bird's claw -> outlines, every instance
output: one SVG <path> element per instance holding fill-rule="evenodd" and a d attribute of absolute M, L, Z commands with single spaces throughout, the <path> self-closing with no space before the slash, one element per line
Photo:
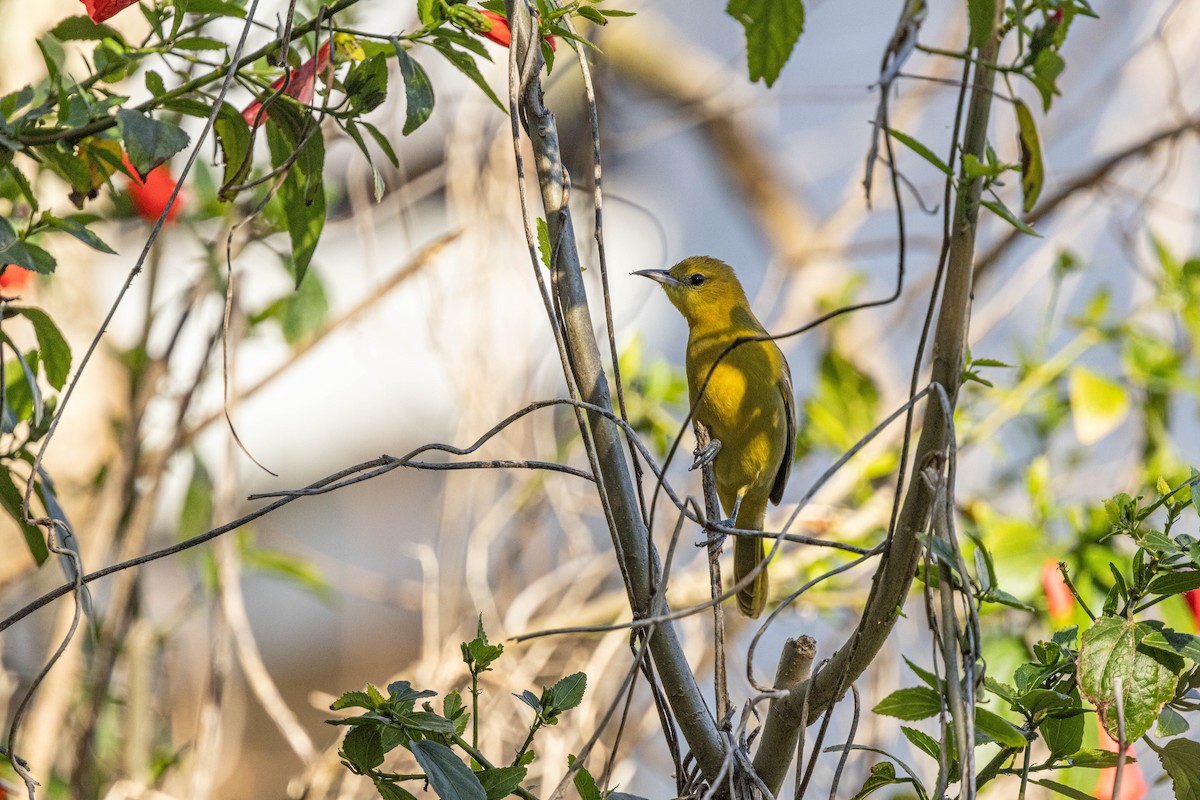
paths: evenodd
<path fill-rule="evenodd" d="M 713 524 L 706 525 L 705 528 L 709 535 L 705 538 L 697 541 L 696 547 L 720 547 L 728 536 L 728 534 L 718 528 L 730 528 L 734 527 L 734 519 L 720 520 Z"/>
<path fill-rule="evenodd" d="M 693 464 L 689 467 L 689 471 L 693 471 L 712 463 L 722 446 L 720 440 L 714 439 L 702 448 L 694 451 L 694 459 Z"/>

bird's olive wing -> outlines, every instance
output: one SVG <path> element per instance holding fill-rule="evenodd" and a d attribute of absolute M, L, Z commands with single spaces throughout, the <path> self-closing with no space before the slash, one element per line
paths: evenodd
<path fill-rule="evenodd" d="M 770 495 L 771 502 L 776 505 L 781 502 L 789 476 L 794 456 L 796 432 L 793 392 L 790 371 L 785 361 L 778 385 L 784 404 L 784 411 L 786 419 L 786 438 L 782 460 L 777 471 Z"/>

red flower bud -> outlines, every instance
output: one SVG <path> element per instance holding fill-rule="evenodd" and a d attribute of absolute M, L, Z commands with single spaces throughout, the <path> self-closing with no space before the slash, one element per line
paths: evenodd
<path fill-rule="evenodd" d="M 315 93 L 315 81 L 318 74 L 326 73 L 326 81 L 330 67 L 330 43 L 328 39 L 319 49 L 316 55 L 307 60 L 299 68 L 291 70 L 290 77 L 282 76 L 272 84 L 272 93 L 277 92 L 287 83 L 285 94 L 306 105 L 311 103 Z M 269 115 L 269 111 L 260 115 L 261 101 L 255 100 L 243 112 L 243 116 L 249 126 L 256 127 Z"/>
<path fill-rule="evenodd" d="M 498 13 L 487 10 L 480 10 L 481 15 L 492 23 L 491 29 L 481 34 L 486 38 L 508 48 L 511 44 L 511 31 L 507 19 Z M 551 49 L 556 51 L 556 39 L 552 36 L 546 36 L 545 41 L 550 45 Z"/>

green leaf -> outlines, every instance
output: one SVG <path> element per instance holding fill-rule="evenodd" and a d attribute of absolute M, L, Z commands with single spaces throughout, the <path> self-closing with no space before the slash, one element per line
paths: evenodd
<path fill-rule="evenodd" d="M 455 733 L 455 726 L 453 722 L 435 713 L 427 711 L 421 711 L 408 714 L 397 715 L 397 722 L 415 731 L 446 734 Z"/>
<path fill-rule="evenodd" d="M 398 167 L 399 163 L 398 159 L 391 144 L 375 125 L 365 122 L 360 122 L 361 125 L 366 128 L 394 167 Z M 432 103 L 432 95 L 429 103 Z"/>
<path fill-rule="evenodd" d="M 1039 724 L 1038 729 L 1045 741 L 1048 748 L 1053 756 L 1063 756 L 1079 751 L 1082 746 L 1084 731 L 1084 714 L 1071 714 L 1062 716 L 1048 716 Z M 1078 688 L 1072 692 L 1070 699 L 1074 707 L 1080 707 Z"/>
<path fill-rule="evenodd" d="M 39 352 L 47 380 L 53 388 L 61 391 L 69 374 L 71 363 L 71 354 L 70 347 L 59 329 L 50 316 L 41 309 L 29 307 L 20 307 L 10 309 L 15 313 L 27 318 L 33 326 L 38 343 Z"/>
<path fill-rule="evenodd" d="M 173 44 L 175 48 L 182 50 L 195 51 L 211 51 L 224 50 L 229 46 L 224 42 L 206 37 L 187 37 L 176 40 Z"/>
<path fill-rule="evenodd" d="M 59 218 L 47 212 L 41 215 L 41 220 L 54 229 L 67 233 L 97 251 L 109 254 L 117 253 L 90 229 L 75 220 Z"/>
<path fill-rule="evenodd" d="M 417 798 L 401 786 L 381 780 L 376 780 L 374 785 L 379 796 L 384 800 L 417 800 Z"/>
<path fill-rule="evenodd" d="M 853 796 L 852 800 L 862 800 L 872 794 L 877 790 L 890 785 L 912 783 L 911 779 L 897 777 L 894 766 L 889 762 L 879 762 L 872 766 L 868 776 L 860 790 Z"/>
<path fill-rule="evenodd" d="M 1031 782 L 1056 792 L 1073 800 L 1096 800 L 1093 796 L 1087 793 L 1061 783 L 1047 779 L 1035 780 L 1031 778 Z"/>
<path fill-rule="evenodd" d="M 938 677 L 931 672 L 919 666 L 905 656 L 903 658 L 907 666 L 924 682 L 931 688 L 936 690 L 940 688 L 943 683 Z"/>
<path fill-rule="evenodd" d="M 297 345 L 309 339 L 322 329 L 329 314 L 329 302 L 323 286 L 316 273 L 309 273 L 301 282 L 299 287 L 291 294 L 278 299 L 252 318 L 256 322 L 272 318 L 278 321 L 285 340 L 290 345 Z"/>
<path fill-rule="evenodd" d="M 316 565 L 304 557 L 269 548 L 249 547 L 242 554 L 245 569 L 269 574 L 277 578 L 285 580 L 309 592 L 329 606 L 335 602 L 337 594 Z"/>
<path fill-rule="evenodd" d="M 1195 570 L 1160 574 L 1151 580 L 1147 587 L 1147 591 L 1154 594 L 1169 595 L 1179 594 L 1200 588 L 1200 571 Z"/>
<path fill-rule="evenodd" d="M 898 130 L 888 128 L 888 134 L 912 150 L 934 166 L 946 176 L 951 176 L 952 172 L 949 166 L 927 146 L 914 138 Z"/>
<path fill-rule="evenodd" d="M 1078 751 L 1065 758 L 1070 766 L 1082 768 L 1103 769 L 1114 767 L 1118 759 L 1118 754 L 1112 751 L 1092 748 Z M 1134 758 L 1127 756 L 1127 762 L 1137 761 Z"/>
<path fill-rule="evenodd" d="M 543 218 L 537 216 L 536 221 L 538 249 L 543 264 L 548 270 L 552 270 L 552 251 L 547 223 Z"/>
<path fill-rule="evenodd" d="M 456 49 L 445 39 L 439 37 L 432 40 L 430 44 L 434 47 L 453 65 L 476 84 L 496 105 L 502 111 L 507 111 L 506 107 L 500 100 L 479 71 L 471 54 Z"/>
<path fill-rule="evenodd" d="M 487 769 L 476 773 L 476 777 L 484 789 L 488 800 L 501 800 L 513 793 L 519 787 L 527 772 L 526 767 L 512 766 Z"/>
<path fill-rule="evenodd" d="M 1200 664 L 1200 636 L 1166 629 L 1156 631 L 1142 638 L 1142 644 L 1154 648 L 1184 656 L 1196 663 Z"/>
<path fill-rule="evenodd" d="M 118 125 L 130 162 L 143 180 L 149 172 L 189 145 L 190 137 L 176 125 L 160 121 L 133 110 L 122 108 L 116 111 Z"/>
<path fill-rule="evenodd" d="M 1023 749 L 1028 742 L 1024 734 L 1011 723 L 997 714 L 985 708 L 975 708 L 975 726 L 977 731 L 982 733 L 994 741 L 1007 748 Z"/>
<path fill-rule="evenodd" d="M 1012 213 L 1002 202 L 996 201 L 981 201 L 981 205 L 987 208 L 1010 224 L 1021 232 L 1030 235 L 1040 237 L 1041 235 L 1029 225 Z"/>
<path fill-rule="evenodd" d="M 36 564 L 40 566 L 48 559 L 49 551 L 42 530 L 35 526 L 25 524 L 21 511 L 23 500 L 23 492 L 17 488 L 7 467 L 0 463 L 0 505 L 21 529 L 28 549 Z"/>
<path fill-rule="evenodd" d="M 45 272 L 39 265 L 38 260 L 28 243 L 19 238 L 15 230 L 5 217 L 0 216 L 0 263 L 11 264 L 43 274 L 48 274 L 53 271 Z"/>
<path fill-rule="evenodd" d="M 348 730 L 339 752 L 361 771 L 365 772 L 377 767 L 383 763 L 384 756 L 379 729 L 373 725 L 361 725 Z"/>
<path fill-rule="evenodd" d="M 431 788 L 441 800 L 487 800 L 487 794 L 476 775 L 446 746 L 428 739 L 412 741 L 410 750 L 425 773 Z"/>
<path fill-rule="evenodd" d="M 550 692 L 551 701 L 549 705 L 556 711 L 564 711 L 577 707 L 582 701 L 586 688 L 586 675 L 582 672 L 576 672 L 561 679 L 551 687 Z"/>
<path fill-rule="evenodd" d="M 1159 715 L 1155 731 L 1155 736 L 1161 738 L 1169 738 L 1179 735 L 1188 731 L 1190 727 L 1188 720 L 1169 706 L 1165 706 Z"/>
<path fill-rule="evenodd" d="M 738 21 L 745 29 L 749 77 L 752 83 L 762 79 L 769 88 L 775 83 L 793 51 L 805 25 L 805 9 L 802 0 L 730 0 L 726 8 L 726 13 Z"/>
<path fill-rule="evenodd" d="M 405 123 L 402 130 L 403 135 L 408 135 L 420 127 L 431 115 L 434 105 L 434 95 L 429 77 L 419 63 L 409 55 L 407 51 L 396 42 L 395 49 L 406 96 Z"/>
<path fill-rule="evenodd" d="M 249 127 L 241 112 L 227 103 L 222 103 L 213 127 L 224 165 L 222 184 L 218 197 L 224 201 L 232 200 L 232 195 L 229 188 L 242 183 L 252 167 L 251 141 L 252 137 Z"/>
<path fill-rule="evenodd" d="M 178 535 L 182 539 L 192 538 L 210 529 L 214 510 L 213 484 L 209 474 L 203 463 L 198 457 L 194 456 L 192 473 L 185 495 L 180 514 Z"/>
<path fill-rule="evenodd" d="M 1147 732 L 1155 721 L 1161 708 L 1173 698 L 1178 677 L 1184 666 L 1184 661 L 1180 656 L 1147 646 L 1141 640 L 1156 630 L 1150 624 L 1113 617 L 1103 617 L 1084 633 L 1080 649 L 1078 670 L 1081 692 L 1096 708 L 1107 732 L 1115 741 L 1118 737 L 1116 705 L 1116 681 L 1120 678 L 1125 720 L 1124 731 L 1126 741 L 1134 741 Z"/>
<path fill-rule="evenodd" d="M 387 96 L 387 69 L 386 58 L 382 55 L 374 55 L 353 66 L 344 80 L 344 88 L 352 110 L 360 115 L 372 111 L 383 103 Z"/>
<path fill-rule="evenodd" d="M 1049 111 L 1054 96 L 1061 94 L 1057 86 L 1056 81 L 1065 68 L 1065 62 L 1058 53 L 1050 49 L 1044 49 L 1036 57 L 1030 79 L 1041 95 L 1043 100 L 1043 111 Z"/>
<path fill-rule="evenodd" d="M 1029 107 L 1018 99 L 1015 103 L 1015 110 L 1018 124 L 1021 165 L 1023 199 L 1022 210 L 1027 213 L 1031 211 L 1041 193 L 1044 182 L 1044 168 L 1041 144 L 1036 125 Z"/>
<path fill-rule="evenodd" d="M 901 726 L 901 730 L 906 739 L 919 749 L 936 760 L 940 760 L 941 754 L 941 747 L 937 740 L 925 733 L 909 726 Z"/>
<path fill-rule="evenodd" d="M 603 800 L 603 795 L 597 783 L 586 767 L 580 766 L 576 771 L 573 778 L 573 783 L 582 800 Z M 573 754 L 568 756 L 568 766 L 574 767 L 576 758 Z"/>
<path fill-rule="evenodd" d="M 969 32 L 969 43 L 972 48 L 978 49 L 984 45 L 995 27 L 996 23 L 996 0 L 968 0 Z"/>
<path fill-rule="evenodd" d="M 284 95 L 277 99 L 267 120 L 268 142 L 273 164 L 277 167 L 290 162 L 287 175 L 280 187 L 278 197 L 284 211 L 292 247 L 291 271 L 297 287 L 301 285 L 323 230 L 326 209 L 323 178 L 325 152 L 323 136 L 315 120 Z"/>
<path fill-rule="evenodd" d="M 909 687 L 894 691 L 878 703 L 873 709 L 875 713 L 899 718 L 908 721 L 916 721 L 937 715 L 941 709 L 940 695 L 932 689 L 927 687 Z"/>
<path fill-rule="evenodd" d="M 373 194 L 376 203 L 380 202 L 383 196 L 385 188 L 382 177 L 375 165 L 372 156 L 360 131 L 356 122 L 352 119 L 345 119 L 344 128 L 363 154 L 371 170 L 373 182 Z"/>
<path fill-rule="evenodd" d="M 1200 742 L 1182 738 L 1177 738 L 1156 749 L 1164 770 L 1172 780 L 1176 800 L 1195 800 L 1200 797 Z"/>
<path fill-rule="evenodd" d="M 106 25 L 95 23 L 85 15 L 78 15 L 65 18 L 49 31 L 55 38 L 61 41 L 77 41 L 98 40 L 110 38 L 120 42 L 124 42 L 123 37 L 114 29 Z"/>
<path fill-rule="evenodd" d="M 186 7 L 186 13 L 201 15 L 215 15 L 231 17 L 242 19 L 246 18 L 246 10 L 237 2 L 232 2 L 225 0 L 188 0 Z"/>
<path fill-rule="evenodd" d="M 1068 395 L 1074 429 L 1079 442 L 1085 446 L 1096 443 L 1114 430 L 1124 421 L 1130 410 L 1130 399 L 1124 386 L 1081 365 L 1076 365 L 1070 372 L 1068 378 Z"/>
<path fill-rule="evenodd" d="M 330 707 L 331 710 L 338 710 L 355 707 L 374 711 L 377 707 L 375 703 L 367 693 L 363 691 L 352 691 L 342 694 Z"/>

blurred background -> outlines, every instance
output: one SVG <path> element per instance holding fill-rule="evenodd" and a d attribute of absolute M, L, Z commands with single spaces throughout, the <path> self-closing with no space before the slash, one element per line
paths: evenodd
<path fill-rule="evenodd" d="M 101 341 L 46 458 L 90 569 L 174 543 L 263 505 L 247 495 L 301 487 L 350 465 L 438 441 L 464 447 L 529 402 L 565 395 L 562 374 L 525 246 L 507 117 L 435 53 L 415 50 L 438 95 L 430 123 L 405 138 L 402 83 L 393 63 L 388 101 L 370 117 L 395 146 L 397 169 L 371 144 L 383 191 L 376 200 L 373 168 L 340 129 L 326 129 L 329 218 L 309 276 L 295 295 L 281 259 L 287 237 L 258 237 L 248 211 L 215 201 L 219 171 L 207 144 L 172 219 Z M 555 627 L 628 620 L 628 611 L 593 487 L 567 474 L 494 470 L 440 472 L 401 469 L 333 493 L 302 499 L 206 546 L 91 585 L 97 618 L 121 645 L 112 653 L 82 631 L 34 698 L 17 744 L 50 797 L 372 797 L 372 787 L 339 766 L 329 704 L 342 692 L 399 678 L 441 693 L 466 685 L 459 649 L 479 624 L 507 651 L 486 681 L 481 718 L 484 752 L 512 753 L 523 739 L 530 712 L 511 696 L 581 670 L 589 676 L 586 702 L 538 739 L 530 783 L 547 796 L 608 709 L 631 660 L 626 633 L 551 636 L 516 644 L 509 637 Z M 1171 281 L 1197 256 L 1200 5 L 1148 0 L 1093 5 L 1100 19 L 1077 18 L 1063 53 L 1067 65 L 1048 113 L 1036 91 L 1015 78 L 996 87 L 1029 103 L 1041 135 L 1048 179 L 1028 237 L 990 213 L 980 229 L 971 355 L 1005 362 L 965 389 L 960 418 L 959 505 L 965 527 L 994 550 L 1002 588 L 1066 623 L 1077 610 L 1045 606 L 1044 562 L 1067 558 L 1085 574 L 1107 553 L 1092 524 L 1101 499 L 1197 463 L 1195 311 Z M 897 210 L 885 166 L 877 164 L 869 203 L 863 185 L 882 56 L 900 11 L 897 2 L 808 0 L 805 34 L 773 89 L 746 81 L 743 31 L 716 3 L 626 1 L 637 14 L 592 31 L 605 187 L 603 221 L 613 322 L 631 420 L 661 459 L 686 414 L 685 325 L 654 285 L 627 273 L 706 253 L 735 265 L 765 326 L 787 331 L 840 304 L 888 296 L 898 279 Z M 784 342 L 802 411 L 799 460 L 774 527 L 836 458 L 904 401 L 942 239 L 943 177 L 930 163 L 897 144 L 906 230 L 904 289 L 900 299 Z M 61 322 L 78 363 L 149 234 L 136 200 L 124 193 L 94 202 L 117 257 L 70 249 L 53 277 L 33 279 L 20 293 Z M 894 426 L 838 473 L 803 511 L 794 530 L 868 546 L 880 540 L 892 504 L 900 429 Z M 579 71 L 562 42 L 548 84 L 573 180 L 572 203 L 598 330 L 603 330 L 601 269 L 593 239 L 591 138 Z M 917 51 L 893 89 L 891 123 L 946 158 L 962 63 Z M 864 567 L 822 584 L 781 616 L 758 646 L 753 673 L 767 681 L 784 638 L 807 632 L 827 656 L 856 619 L 871 573 Z M 673 796 L 671 765 L 645 688 L 635 692 L 618 750 L 611 722 L 588 763 L 597 776 L 612 758 L 611 784 L 645 797 Z M 7 718 L 67 627 L 73 608 L 61 600 L 4 632 L 0 686 Z M 43 70 L 34 39 L 80 7 L 64 0 L 30 5 L 0 2 L 0 92 L 16 90 Z M 490 441 L 477 457 L 557 460 L 587 468 L 573 415 L 557 408 L 530 413 Z M 55 562 L 35 570 L 16 527 L 5 519 L 0 603 L 6 615 L 63 580 Z M 864 704 L 914 680 L 898 656 L 927 657 L 919 599 L 862 685 Z M 1050 629 L 1013 608 L 989 612 L 989 663 L 1001 671 Z M 673 567 L 670 600 L 677 607 L 707 598 L 707 573 L 697 531 L 686 529 Z M 850 557 L 788 544 L 771 568 L 778 597 Z M 934 48 L 961 49 L 967 26 L 961 3 L 932 2 L 920 42 Z M 413 28 L 411 7 L 367 2 L 355 8 L 353 26 L 382 32 Z M 730 674 L 735 701 L 750 697 L 745 654 L 754 626 L 732 618 Z M 990 141 L 1001 161 L 1019 162 L 1016 125 L 1008 100 L 994 104 Z M 710 687 L 709 617 L 680 622 L 688 651 Z M 667 475 L 679 492 L 698 494 L 688 434 Z M 908 743 L 877 721 L 859 728 L 857 741 L 908 753 Z M 491 43 L 483 77 L 503 95 L 507 50 Z M 853 757 L 841 785 L 852 795 L 874 761 Z M 654 537 L 665 548 L 676 517 L 660 497 Z M 134 36 L 144 20 L 128 12 L 108 23 Z M 1182 602 L 1161 611 L 1181 629 L 1192 624 Z M 233 279 L 233 315 L 224 331 L 225 287 Z M 1019 209 L 1018 175 L 999 193 Z M 258 14 L 270 26 L 286 6 L 269 3 Z M 136 75 L 123 89 L 136 100 L 147 93 Z M 827 787 L 832 760 L 814 778 Z M 1095 772 L 1077 780 L 1090 793 Z"/>

